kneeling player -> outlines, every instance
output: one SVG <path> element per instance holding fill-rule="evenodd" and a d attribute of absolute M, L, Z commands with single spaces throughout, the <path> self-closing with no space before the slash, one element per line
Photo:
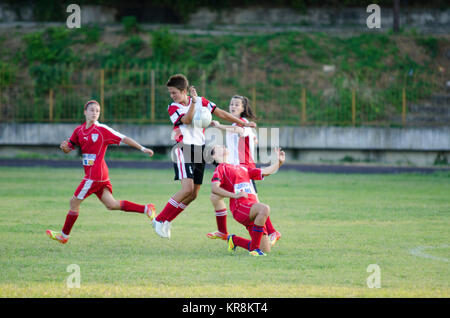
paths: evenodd
<path fill-rule="evenodd" d="M 274 174 L 285 161 L 285 152 L 277 149 L 278 161 L 270 166 L 261 169 L 257 168 L 250 168 L 243 165 L 233 165 L 227 163 L 228 149 L 224 146 L 215 145 L 211 152 L 211 156 L 218 165 L 215 170 L 212 179 L 212 193 L 222 197 L 230 197 L 230 210 L 235 219 L 246 227 L 250 234 L 251 240 L 246 239 L 232 234 L 227 237 L 229 251 L 234 251 L 238 246 L 248 250 L 250 255 L 255 256 L 264 256 L 266 252 L 270 251 L 271 245 L 267 237 L 267 230 L 265 226 L 266 221 L 270 213 L 270 207 L 264 203 L 258 202 L 255 193 L 251 180 L 261 180 L 266 176 Z"/>
<path fill-rule="evenodd" d="M 70 202 L 70 208 L 61 232 L 47 230 L 46 232 L 49 237 L 63 244 L 67 243 L 71 229 L 78 217 L 80 205 L 90 194 L 95 194 L 109 210 L 119 210 L 131 212 L 144 213 L 152 220 L 155 216 L 156 212 L 153 204 L 140 205 L 129 201 L 123 200 L 119 201 L 114 198 L 112 194 L 112 186 L 109 179 L 108 170 L 104 157 L 108 145 L 122 142 L 132 147 L 139 149 L 150 156 L 153 156 L 153 151 L 142 146 L 131 138 L 125 136 L 105 125 L 101 124 L 97 121 L 100 114 L 100 106 L 97 102 L 92 100 L 87 102 L 84 107 L 84 114 L 86 118 L 86 122 L 75 129 L 70 139 L 66 140 L 61 143 L 60 147 L 63 152 L 67 153 L 73 150 L 75 145 L 80 146 L 83 158 L 83 164 L 85 172 L 85 176 L 75 192 Z"/>

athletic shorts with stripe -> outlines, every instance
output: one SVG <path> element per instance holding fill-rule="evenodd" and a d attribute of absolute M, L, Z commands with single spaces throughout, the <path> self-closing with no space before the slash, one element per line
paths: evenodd
<path fill-rule="evenodd" d="M 251 221 L 249 217 L 251 208 L 255 202 L 254 203 L 246 204 L 237 204 L 232 212 L 233 218 L 238 222 L 245 226 L 250 233 L 252 227 L 253 227 L 254 223 L 255 222 Z M 268 232 L 266 226 L 264 226 L 263 229 L 263 234 L 267 236 Z"/>
<path fill-rule="evenodd" d="M 179 143 L 173 148 L 173 152 L 174 168 L 175 176 L 174 180 L 181 180 L 187 178 L 193 179 L 194 184 L 201 185 L 203 180 L 204 173 L 205 167 L 204 152 L 205 146 L 189 145 Z"/>
<path fill-rule="evenodd" d="M 99 199 L 101 199 L 103 192 L 104 188 L 106 188 L 112 193 L 113 193 L 112 186 L 111 182 L 109 180 L 107 181 L 95 181 L 87 179 L 83 179 L 75 191 L 74 196 L 79 199 L 81 200 L 85 199 L 91 195 L 92 193 L 96 194 Z"/>

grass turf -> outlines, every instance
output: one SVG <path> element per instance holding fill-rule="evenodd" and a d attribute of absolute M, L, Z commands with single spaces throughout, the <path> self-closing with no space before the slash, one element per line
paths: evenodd
<path fill-rule="evenodd" d="M 118 211 L 108 211 L 94 195 L 85 200 L 68 244 L 62 245 L 45 237 L 45 229 L 61 230 L 69 206 L 68 202 L 82 177 L 82 169 L 16 168 L 0 167 L 0 297 L 270 297 L 450 297 L 449 274 L 450 177 L 448 173 L 385 175 L 312 174 L 282 171 L 257 183 L 261 201 L 270 205 L 273 224 L 283 235 L 267 257 L 252 258 L 241 248 L 234 254 L 228 254 L 225 241 L 211 240 L 204 234 L 216 229 L 215 218 L 209 199 L 211 170 L 206 171 L 203 186 L 197 200 L 173 222 L 171 240 L 158 238 L 146 216 Z M 173 180 L 173 170 L 158 170 L 110 169 L 115 198 L 141 203 L 154 202 L 159 212 L 180 185 Z M 378 264 L 381 271 L 381 288 L 367 288 L 368 264 Z M 71 263 L 80 266 L 81 288 L 67 288 L 66 281 L 70 274 L 66 269 Z M 248 237 L 248 232 L 228 215 L 229 232 Z M 422 251 L 421 255 L 411 253 L 414 249 Z"/>

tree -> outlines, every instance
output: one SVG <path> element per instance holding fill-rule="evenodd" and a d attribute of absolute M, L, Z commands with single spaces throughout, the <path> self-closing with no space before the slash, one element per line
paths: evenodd
<path fill-rule="evenodd" d="M 400 0 L 394 0 L 393 15 L 393 30 L 395 33 L 399 32 L 400 28 L 399 13 L 399 4 Z"/>

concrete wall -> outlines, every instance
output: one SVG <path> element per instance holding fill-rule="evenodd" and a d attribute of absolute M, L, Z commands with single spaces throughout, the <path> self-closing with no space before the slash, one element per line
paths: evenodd
<path fill-rule="evenodd" d="M 200 8 L 190 16 L 190 24 L 198 26 L 215 24 L 220 23 L 234 25 L 248 25 L 293 24 L 309 26 L 337 26 L 360 25 L 366 26 L 366 21 L 371 12 L 367 13 L 366 7 L 354 8 L 308 8 L 305 13 L 301 13 L 293 9 L 287 8 L 259 8 L 232 8 L 227 10 L 215 11 L 205 8 Z M 412 8 L 402 7 L 400 11 L 400 25 L 411 27 L 450 27 L 450 10 L 428 9 Z M 380 6 L 381 18 L 381 27 L 386 28 L 392 27 L 393 21 L 393 8 Z"/>
<path fill-rule="evenodd" d="M 361 128 L 345 127 L 287 127 L 271 128 L 261 127 L 256 130 L 258 136 L 261 149 L 272 146 L 279 146 L 287 150 L 288 159 L 303 162 L 364 161 L 395 164 L 432 165 L 435 161 L 450 162 L 450 126 L 445 127 L 423 128 L 377 128 L 365 127 Z M 62 140 L 69 137 L 76 126 L 75 124 L 24 124 L 2 123 L 0 127 L 0 157 L 9 154 L 14 154 L 14 149 L 29 147 L 35 151 L 40 151 L 50 146 L 53 151 L 58 151 L 58 146 Z M 169 125 L 141 125 L 113 124 L 111 127 L 147 146 L 163 149 L 168 153 L 173 143 L 169 137 L 173 128 Z"/>
<path fill-rule="evenodd" d="M 246 7 L 221 10 L 213 10 L 201 7 L 189 14 L 189 25 L 199 27 L 217 24 L 238 25 L 289 25 L 320 26 L 366 26 L 366 19 L 371 14 L 366 12 L 366 5 L 358 8 L 309 8 L 303 13 L 290 8 Z M 450 23 L 450 9 L 443 10 L 427 8 L 410 8 L 404 5 L 400 9 L 400 25 L 422 29 L 436 28 L 449 31 Z M 82 24 L 89 23 L 110 23 L 119 22 L 117 9 L 107 6 L 80 4 L 82 19 Z M 20 21 L 27 22 L 34 22 L 33 9 L 29 4 L 11 6 L 0 2 L 0 22 L 11 23 Z M 381 28 L 392 28 L 393 18 L 393 11 L 391 7 L 381 6 Z M 159 16 L 157 21 L 141 21 L 147 23 L 164 23 Z M 172 23 L 173 17 L 169 18 L 166 23 Z"/>

